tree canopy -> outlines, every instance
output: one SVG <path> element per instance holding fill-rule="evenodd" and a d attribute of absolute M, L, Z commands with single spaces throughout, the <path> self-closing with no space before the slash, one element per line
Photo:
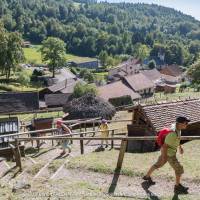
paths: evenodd
<path fill-rule="evenodd" d="M 55 75 L 55 70 L 64 66 L 66 61 L 65 56 L 65 51 L 66 51 L 65 47 L 65 43 L 61 39 L 52 37 L 50 37 L 48 38 L 42 42 L 41 52 L 42 54 L 42 60 L 46 62 L 47 63 L 49 68 L 53 73 L 53 78 Z"/>
<path fill-rule="evenodd" d="M 95 0 L 61 0 L 57 1 L 53 0 L 36 0 L 32 1 L 22 0 L 0 0 L 0 17 L 5 27 L 9 31 L 17 31 L 21 33 L 25 39 L 29 40 L 34 43 L 40 43 L 48 37 L 55 37 L 59 38 L 65 42 L 70 53 L 83 56 L 98 56 L 101 52 L 101 56 L 105 61 L 106 53 L 113 56 L 121 54 L 127 54 L 135 56 L 140 56 L 143 61 L 144 56 L 158 55 L 162 49 L 155 49 L 157 45 L 164 46 L 165 60 L 166 64 L 170 64 L 175 63 L 183 65 L 189 65 L 196 61 L 199 52 L 200 28 L 200 22 L 196 20 L 192 17 L 184 14 L 173 9 L 156 5 L 124 3 L 111 3 L 103 2 L 99 3 Z"/>
<path fill-rule="evenodd" d="M 24 55 L 22 47 L 22 39 L 20 35 L 21 34 L 15 33 L 13 32 L 9 33 L 3 28 L 1 24 L 0 25 L 0 70 L 2 75 L 5 75 L 7 80 L 9 81 L 11 73 L 11 71 L 15 71 L 16 68 L 19 63 L 24 60 Z"/>

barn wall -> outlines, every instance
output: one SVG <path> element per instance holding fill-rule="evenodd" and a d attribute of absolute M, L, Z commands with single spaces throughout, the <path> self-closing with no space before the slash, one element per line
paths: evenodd
<path fill-rule="evenodd" d="M 140 153 L 146 152 L 150 152 L 155 150 L 155 141 L 128 141 L 128 144 L 127 151 L 131 153 L 135 152 Z M 151 136 L 155 134 L 153 133 L 148 129 L 146 127 L 134 124 L 130 125 L 128 125 L 128 135 L 129 137 L 138 136 Z"/>

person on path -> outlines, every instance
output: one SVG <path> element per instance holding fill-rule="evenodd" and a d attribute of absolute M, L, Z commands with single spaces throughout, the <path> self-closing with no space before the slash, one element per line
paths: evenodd
<path fill-rule="evenodd" d="M 61 135 L 67 134 L 71 135 L 71 131 L 70 128 L 69 128 L 64 124 L 62 119 L 58 119 L 56 122 L 56 126 L 58 130 L 58 134 Z M 71 151 L 70 140 L 66 139 L 61 141 L 62 150 L 63 150 L 60 155 L 62 156 L 62 155 L 66 154 L 66 149 L 68 149 L 68 152 L 71 153 Z"/>
<path fill-rule="evenodd" d="M 177 151 L 178 148 L 181 155 L 185 152 L 180 144 L 181 130 L 183 130 L 187 128 L 188 122 L 190 122 L 190 121 L 187 117 L 183 116 L 180 116 L 176 118 L 176 123 L 171 125 L 170 132 L 165 136 L 164 140 L 164 144 L 161 147 L 161 154 L 155 164 L 151 166 L 147 173 L 143 178 L 144 180 L 149 182 L 151 184 L 155 184 L 151 177 L 152 174 L 155 170 L 160 168 L 165 165 L 166 162 L 168 162 L 175 172 L 175 176 L 176 180 L 174 188 L 174 192 L 181 194 L 179 193 L 187 194 L 189 188 L 182 185 L 181 182 L 181 178 L 184 172 L 183 166 L 180 163 L 177 159 L 176 155 Z"/>
<path fill-rule="evenodd" d="M 101 137 L 106 138 L 109 136 L 109 128 L 107 122 L 107 120 L 106 119 L 102 119 L 101 122 L 101 124 L 99 128 L 101 132 Z M 104 140 L 101 140 L 101 146 L 99 147 L 103 148 L 103 146 Z M 108 140 L 105 140 L 106 144 L 105 148 L 109 147 L 108 146 Z"/>

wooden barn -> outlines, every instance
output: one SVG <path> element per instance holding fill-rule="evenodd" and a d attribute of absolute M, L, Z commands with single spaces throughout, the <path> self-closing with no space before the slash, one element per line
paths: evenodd
<path fill-rule="evenodd" d="M 170 127 L 172 123 L 175 123 L 176 116 L 183 115 L 191 119 L 191 121 L 186 130 L 182 131 L 182 135 L 200 135 L 200 99 L 195 99 L 191 100 L 179 101 L 174 102 L 143 106 L 139 105 L 133 108 L 133 121 L 131 125 L 128 125 L 128 136 L 155 136 L 157 132 L 161 129 L 165 127 Z M 154 151 L 156 148 L 155 141 L 129 141 L 128 146 L 128 152 L 147 152 Z"/>
<path fill-rule="evenodd" d="M 38 92 L 8 92 L 4 93 L 0 93 L 0 114 L 6 114 L 19 113 L 23 113 L 31 111 L 39 110 L 39 97 Z"/>

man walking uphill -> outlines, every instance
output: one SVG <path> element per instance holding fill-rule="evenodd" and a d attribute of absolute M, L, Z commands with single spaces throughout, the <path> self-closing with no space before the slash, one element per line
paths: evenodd
<path fill-rule="evenodd" d="M 188 122 L 190 122 L 191 121 L 187 118 L 183 116 L 180 116 L 176 118 L 176 123 L 172 125 L 168 132 L 163 139 L 163 144 L 161 147 L 161 154 L 156 163 L 151 167 L 147 173 L 143 178 L 144 180 L 148 181 L 152 184 L 156 184 L 153 182 L 151 178 L 151 174 L 157 169 L 162 167 L 167 161 L 175 171 L 176 182 L 174 188 L 174 192 L 177 193 L 187 194 L 189 188 L 185 187 L 180 183 L 181 181 L 181 177 L 184 172 L 182 165 L 181 165 L 177 159 L 176 154 L 178 147 L 179 149 L 180 154 L 184 153 L 182 146 L 180 144 L 181 130 L 183 130 L 187 128 Z M 158 138 L 160 137 L 158 134 Z"/>

